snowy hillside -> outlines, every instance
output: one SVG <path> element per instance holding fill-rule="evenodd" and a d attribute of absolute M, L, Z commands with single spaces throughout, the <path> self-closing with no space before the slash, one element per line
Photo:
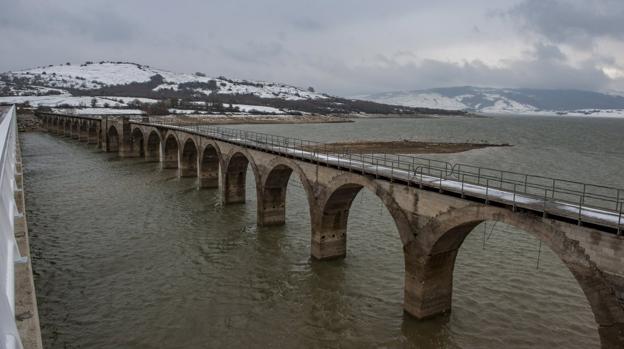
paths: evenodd
<path fill-rule="evenodd" d="M 139 64 L 123 62 L 87 62 L 83 64 L 62 64 L 8 72 L 0 74 L 0 104 L 20 104 L 34 107 L 93 108 L 117 108 L 140 109 L 152 115 L 170 112 L 211 114 L 236 113 L 282 115 L 326 114 L 425 115 L 462 115 L 462 112 L 449 112 L 445 110 L 431 110 L 424 108 L 415 108 L 342 98 L 318 93 L 311 87 L 305 89 L 279 83 L 230 79 L 223 77 L 211 78 L 202 73 L 176 73 Z"/>
<path fill-rule="evenodd" d="M 541 114 L 581 116 L 585 115 L 602 116 L 624 116 L 624 97 L 615 93 L 609 93 L 605 94 L 596 92 L 571 90 L 510 89 L 468 87 L 457 87 L 410 91 L 382 93 L 355 97 L 382 103 L 386 103 L 406 106 L 461 110 L 491 114 L 517 114 L 536 115 Z"/>
<path fill-rule="evenodd" d="M 193 74 L 175 73 L 134 63 L 108 62 L 93 63 L 89 62 L 81 65 L 55 65 L 5 73 L 3 74 L 5 83 L 16 79 L 29 88 L 25 91 L 18 88 L 11 88 L 17 94 L 37 92 L 37 88 L 53 88 L 59 90 L 73 89 L 78 90 L 92 90 L 111 86 L 150 82 L 154 76 L 162 76 L 162 83 L 152 89 L 155 91 L 167 89 L 178 91 L 184 84 L 192 85 L 195 90 L 208 95 L 214 92 L 221 94 L 249 94 L 264 98 L 278 98 L 288 100 L 320 99 L 328 98 L 321 94 L 282 84 L 255 81 L 237 80 L 227 79 L 222 77 L 216 78 L 207 77 L 202 74 Z"/>

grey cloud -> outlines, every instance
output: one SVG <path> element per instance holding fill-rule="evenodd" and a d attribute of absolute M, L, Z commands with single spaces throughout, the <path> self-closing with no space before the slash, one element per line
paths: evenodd
<path fill-rule="evenodd" d="M 538 34 L 554 42 L 565 43 L 581 46 L 590 46 L 596 37 L 608 37 L 619 40 L 624 40 L 624 2 L 620 0 L 524 0 L 505 13 L 514 20 L 524 29 Z"/>
<path fill-rule="evenodd" d="M 300 17 L 302 18 L 297 18 L 292 21 L 291 22 L 294 27 L 301 30 L 306 31 L 317 31 L 323 29 L 324 25 L 322 23 L 317 20 L 307 17 Z"/>
<path fill-rule="evenodd" d="M 61 7 L 56 7 L 50 2 L 31 1 L 11 1 L 7 4 L 2 6 L 0 13 L 0 29 L 5 30 L 18 30 L 46 35 L 53 35 L 86 36 L 96 41 L 129 41 L 134 35 L 136 30 L 126 18 L 106 7 L 89 9 L 83 13 L 77 14 Z"/>
<path fill-rule="evenodd" d="M 356 90 L 356 94 L 399 90 L 422 89 L 434 87 L 445 87 L 463 85 L 469 85 L 499 87 L 554 88 L 600 90 L 610 85 L 613 81 L 596 67 L 596 62 L 592 61 L 585 62 L 579 66 L 572 66 L 561 62 L 565 56 L 554 46 L 538 45 L 533 52 L 532 58 L 507 61 L 503 67 L 492 67 L 479 60 L 469 61 L 458 63 L 429 59 L 425 59 L 419 63 L 401 64 L 396 62 L 391 64 L 388 57 L 382 57 L 383 66 L 360 66 L 352 68 L 337 65 L 333 66 L 325 66 L 319 69 L 330 70 L 333 75 L 353 84 L 340 87 L 345 91 Z"/>
<path fill-rule="evenodd" d="M 556 87 L 598 89 L 624 85 L 623 81 L 607 78 L 597 66 L 619 67 L 624 52 L 596 52 L 590 61 L 578 65 L 579 57 L 573 51 L 560 49 L 564 42 L 590 43 L 598 37 L 623 38 L 624 29 L 615 26 L 616 18 L 621 18 L 622 8 L 618 1 L 593 1 L 591 6 L 583 7 L 581 0 L 503 0 L 495 2 L 487 0 L 448 0 L 433 2 L 422 0 L 398 0 L 381 4 L 378 0 L 259 1 L 251 0 L 180 0 L 174 3 L 161 0 L 112 1 L 108 0 L 66 0 L 62 1 L 12 0 L 3 5 L 0 15 L 0 72 L 69 61 L 104 60 L 132 61 L 178 72 L 202 71 L 215 76 L 224 75 L 236 78 L 270 80 L 304 86 L 312 85 L 320 91 L 343 95 L 390 90 L 459 85 L 526 87 Z M 499 52 L 507 41 L 523 43 L 513 53 Z M 532 48 L 523 57 L 487 65 L 503 57 L 518 57 L 526 44 Z M 521 32 L 513 22 L 486 15 L 497 11 L 519 23 Z M 524 35 L 528 29 L 533 35 Z"/>

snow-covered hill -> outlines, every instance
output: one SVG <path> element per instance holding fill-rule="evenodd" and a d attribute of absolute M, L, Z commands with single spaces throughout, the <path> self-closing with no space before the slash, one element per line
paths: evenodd
<path fill-rule="evenodd" d="M 23 70 L 0 73 L 0 103 L 28 105 L 35 107 L 92 108 L 118 108 L 141 109 L 152 114 L 170 111 L 193 112 L 212 114 L 231 113 L 304 115 L 309 114 L 329 114 L 436 115 L 455 115 L 464 113 L 382 104 L 373 102 L 342 98 L 315 92 L 311 87 L 305 89 L 279 83 L 231 79 L 223 77 L 211 78 L 202 73 L 189 74 L 172 72 L 135 63 L 104 62 L 54 65 Z"/>
<path fill-rule="evenodd" d="M 624 116 L 624 97 L 614 93 L 603 93 L 573 90 L 517 89 L 487 88 L 466 86 L 462 87 L 443 88 L 424 90 L 382 93 L 369 95 L 357 96 L 357 98 L 384 103 L 415 107 L 437 108 L 451 110 L 461 110 L 491 114 L 529 114 L 536 115 L 540 114 L 563 115 Z"/>
<path fill-rule="evenodd" d="M 258 81 L 236 80 L 222 77 L 212 78 L 200 73 L 192 74 L 176 73 L 154 68 L 142 64 L 119 62 L 104 62 L 94 63 L 89 62 L 79 65 L 70 64 L 60 65 L 54 65 L 0 74 L 5 85 L 10 85 L 10 90 L 3 91 L 3 96 L 12 93 L 29 95 L 46 92 L 51 89 L 63 92 L 70 90 L 93 90 L 111 86 L 126 85 L 133 83 L 146 83 L 152 81 L 155 76 L 162 76 L 162 83 L 151 90 L 156 91 L 168 89 L 177 91 L 184 87 L 188 87 L 198 92 L 208 95 L 214 92 L 221 94 L 246 94 L 253 95 L 263 98 L 277 98 L 287 100 L 323 99 L 328 97 L 319 93 L 283 84 Z"/>

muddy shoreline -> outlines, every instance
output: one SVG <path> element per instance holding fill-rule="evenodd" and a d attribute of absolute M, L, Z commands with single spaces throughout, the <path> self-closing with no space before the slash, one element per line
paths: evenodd
<path fill-rule="evenodd" d="M 371 141 L 359 140 L 357 141 L 329 143 L 313 146 L 304 147 L 307 151 L 325 151 L 339 153 L 343 153 L 348 152 L 356 154 L 375 153 L 400 154 L 442 154 L 459 153 L 475 149 L 481 149 L 491 147 L 507 147 L 511 144 L 470 143 L 452 143 L 436 142 L 414 141 L 405 140 L 401 141 Z"/>

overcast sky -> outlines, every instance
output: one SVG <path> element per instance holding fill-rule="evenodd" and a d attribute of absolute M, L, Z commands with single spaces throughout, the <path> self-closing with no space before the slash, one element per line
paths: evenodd
<path fill-rule="evenodd" d="M 106 0 L 4 0 L 0 7 L 0 71 L 16 70 L 50 64 L 104 60 L 131 61 L 178 72 L 204 72 L 208 75 L 283 82 L 304 87 L 313 86 L 319 91 L 348 96 L 365 93 L 462 85 L 506 87 L 570 88 L 596 90 L 624 90 L 624 0 L 459 0 L 453 1 L 385 0 L 237 0 L 205 1 L 175 0 L 116 1 Z"/>

